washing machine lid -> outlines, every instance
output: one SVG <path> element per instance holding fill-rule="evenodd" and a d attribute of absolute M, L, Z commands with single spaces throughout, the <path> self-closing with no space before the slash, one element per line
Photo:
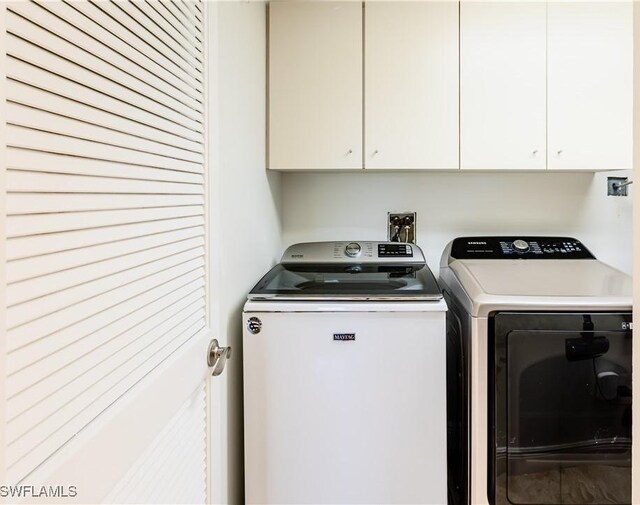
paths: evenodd
<path fill-rule="evenodd" d="M 442 299 L 442 294 L 432 273 L 426 263 L 418 264 L 386 264 L 382 265 L 368 264 L 311 264 L 307 265 L 282 263 L 277 265 L 265 275 L 251 291 L 247 297 L 251 300 L 381 300 L 406 300 L 411 301 L 438 300 Z"/>
<path fill-rule="evenodd" d="M 418 301 L 441 300 L 442 293 L 418 245 L 381 242 L 317 242 L 292 245 L 286 250 L 280 263 L 267 273 L 249 293 L 249 300 L 343 300 L 395 300 Z"/>

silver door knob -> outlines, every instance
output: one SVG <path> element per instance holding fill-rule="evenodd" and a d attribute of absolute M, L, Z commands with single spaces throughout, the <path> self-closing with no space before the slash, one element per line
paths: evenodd
<path fill-rule="evenodd" d="M 208 366 L 213 367 L 212 376 L 218 376 L 223 372 L 226 362 L 231 356 L 231 347 L 220 347 L 217 339 L 212 339 L 209 345 L 207 359 Z"/>

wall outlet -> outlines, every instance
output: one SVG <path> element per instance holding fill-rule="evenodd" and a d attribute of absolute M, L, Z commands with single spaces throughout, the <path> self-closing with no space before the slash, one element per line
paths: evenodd
<path fill-rule="evenodd" d="M 607 196 L 628 196 L 628 178 L 626 177 L 607 177 Z"/>
<path fill-rule="evenodd" d="M 417 212 L 389 212 L 388 215 L 387 226 L 388 234 L 387 232 L 388 241 L 393 242 L 397 242 L 416 243 L 416 224 Z"/>

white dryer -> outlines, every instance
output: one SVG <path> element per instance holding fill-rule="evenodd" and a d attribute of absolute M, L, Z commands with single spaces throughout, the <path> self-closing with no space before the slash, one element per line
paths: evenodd
<path fill-rule="evenodd" d="M 244 308 L 243 362 L 244 366 L 245 476 L 247 503 L 275 504 L 290 503 L 303 504 L 408 503 L 442 504 L 447 502 L 446 468 L 445 301 L 418 245 L 375 242 L 324 242 L 295 244 L 286 250 L 281 261 L 254 287 Z"/>
<path fill-rule="evenodd" d="M 456 239 L 446 247 L 441 260 L 440 281 L 449 307 L 448 328 L 448 380 L 449 474 L 453 504 L 540 504 L 631 503 L 631 418 L 632 282 L 631 277 L 597 260 L 578 239 L 563 237 L 464 237 Z"/>

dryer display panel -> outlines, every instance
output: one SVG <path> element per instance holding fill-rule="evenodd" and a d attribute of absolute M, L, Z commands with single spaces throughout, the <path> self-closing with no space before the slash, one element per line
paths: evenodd
<path fill-rule="evenodd" d="M 464 237 L 455 239 L 452 245 L 451 256 L 456 259 L 596 259 L 589 250 L 578 240 L 568 237 L 556 237 L 506 236 L 504 237 Z"/>

